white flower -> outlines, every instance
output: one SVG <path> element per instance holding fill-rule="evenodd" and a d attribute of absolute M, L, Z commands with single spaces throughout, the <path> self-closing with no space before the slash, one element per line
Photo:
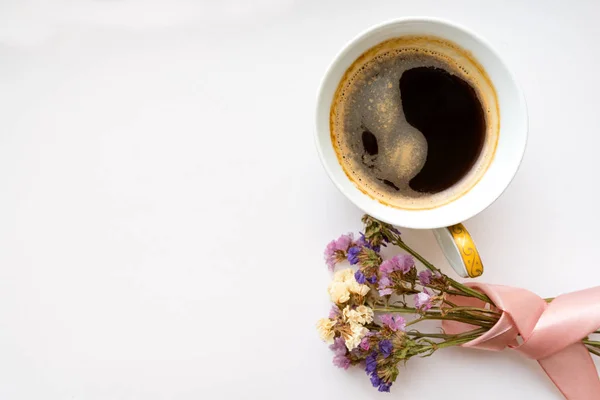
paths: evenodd
<path fill-rule="evenodd" d="M 353 309 L 349 306 L 346 306 L 342 312 L 344 321 L 348 322 L 352 324 L 364 324 L 372 322 L 374 314 L 371 308 L 363 305 L 361 305 Z"/>
<path fill-rule="evenodd" d="M 331 301 L 337 304 L 342 304 L 346 302 L 350 299 L 350 293 L 348 290 L 348 286 L 345 282 L 333 281 L 329 286 L 328 290 L 330 295 Z"/>
<path fill-rule="evenodd" d="M 328 290 L 332 301 L 337 304 L 342 304 L 348 301 L 352 292 L 360 296 L 364 296 L 369 292 L 370 288 L 366 285 L 362 285 L 357 282 L 354 276 L 354 270 L 350 268 L 338 271 L 334 275 L 332 283 L 329 286 Z"/>
<path fill-rule="evenodd" d="M 333 327 L 337 322 L 328 318 L 321 318 L 317 323 L 317 330 L 320 336 L 320 338 L 328 344 L 333 344 L 334 340 L 335 332 L 333 331 Z"/>
<path fill-rule="evenodd" d="M 334 274 L 333 281 L 336 282 L 344 282 L 346 283 L 354 281 L 355 283 L 354 273 L 355 273 L 353 269 L 349 268 L 346 269 L 338 271 Z"/>
<path fill-rule="evenodd" d="M 345 342 L 346 346 L 350 351 L 357 347 L 360 343 L 363 337 L 368 333 L 368 329 L 361 325 L 352 323 L 350 325 L 351 330 L 351 334 L 345 336 Z"/>
<path fill-rule="evenodd" d="M 346 322 L 359 323 L 356 321 L 358 317 L 358 313 L 350 306 L 346 306 L 342 311 L 343 319 Z"/>
<path fill-rule="evenodd" d="M 365 296 L 369 291 L 370 289 L 367 285 L 361 284 L 360 284 L 353 278 L 352 282 L 348 283 L 348 290 L 352 293 L 353 293 L 357 294 L 361 296 Z"/>
<path fill-rule="evenodd" d="M 372 309 L 370 307 L 363 305 L 361 305 L 357 307 L 355 311 L 359 314 L 359 323 L 364 324 L 370 323 L 373 322 L 374 317 L 374 313 Z"/>

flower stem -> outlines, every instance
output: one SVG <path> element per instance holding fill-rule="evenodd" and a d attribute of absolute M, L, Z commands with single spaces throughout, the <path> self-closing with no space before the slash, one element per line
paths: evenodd
<path fill-rule="evenodd" d="M 453 338 L 457 338 L 468 337 L 485 333 L 488 330 L 485 328 L 479 328 L 474 330 L 468 331 L 460 334 L 428 333 L 423 333 L 419 332 L 411 331 L 406 332 L 406 334 L 414 337 L 442 338 L 449 339 Z"/>
<path fill-rule="evenodd" d="M 459 306 L 455 306 L 448 310 L 451 311 L 471 311 L 488 314 L 491 314 L 495 316 L 500 317 L 501 314 L 495 311 L 489 309 L 473 307 Z"/>
<path fill-rule="evenodd" d="M 401 239 L 398 235 L 392 232 L 387 228 L 383 226 L 386 236 L 393 238 L 392 243 L 398 246 L 406 251 L 422 263 L 424 266 L 432 271 L 441 273 L 441 271 L 419 254 L 411 248 L 404 242 Z M 449 277 L 447 277 L 449 284 L 464 295 L 477 298 L 487 303 L 494 304 L 492 300 L 488 296 L 473 289 Z"/>
<path fill-rule="evenodd" d="M 592 347 L 588 346 L 586 346 L 587 350 L 591 353 L 595 355 L 600 357 L 600 351 Z"/>
<path fill-rule="evenodd" d="M 406 332 L 406 334 L 413 337 L 422 338 L 442 338 L 446 339 L 454 337 L 456 335 L 446 334 L 427 333 L 415 332 Z"/>
<path fill-rule="evenodd" d="M 447 316 L 439 315 L 430 316 L 420 318 L 421 321 L 426 320 L 447 320 L 459 322 L 463 323 L 487 328 L 486 331 L 495 324 L 492 322 L 482 321 L 463 317 L 446 315 Z"/>
<path fill-rule="evenodd" d="M 385 312 L 407 314 L 420 314 L 424 316 L 420 318 L 409 322 L 408 321 L 407 326 L 412 325 L 426 319 L 449 319 L 481 326 L 492 326 L 499 320 L 499 314 L 494 314 L 494 316 L 476 314 L 476 312 L 489 312 L 492 310 L 481 309 L 474 307 L 457 307 L 445 310 L 442 316 L 442 310 L 436 309 L 424 312 L 417 310 L 419 309 L 408 307 L 401 307 L 387 306 L 389 307 L 373 308 L 373 311 L 378 312 Z"/>
<path fill-rule="evenodd" d="M 442 348 L 461 345 L 467 343 L 472 340 L 478 337 L 480 334 L 472 334 L 467 336 L 456 338 L 450 339 L 445 341 L 430 345 L 422 347 L 419 351 L 419 353 L 429 352 L 437 350 Z"/>
<path fill-rule="evenodd" d="M 409 307 L 404 308 L 398 307 L 388 306 L 390 307 L 373 308 L 374 313 L 375 312 L 388 312 L 406 314 L 417 314 L 418 312 L 419 311 L 415 308 L 407 308 Z"/>
<path fill-rule="evenodd" d="M 583 339 L 582 342 L 587 345 L 596 347 L 600 347 L 600 341 L 595 341 L 587 339 Z"/>

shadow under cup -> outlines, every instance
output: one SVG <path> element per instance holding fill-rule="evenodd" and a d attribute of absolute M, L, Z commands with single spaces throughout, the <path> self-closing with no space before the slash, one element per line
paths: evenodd
<path fill-rule="evenodd" d="M 463 28 L 447 22 L 428 18 L 407 18 L 381 24 L 363 33 L 351 42 L 337 55 L 322 81 L 317 103 L 316 122 L 316 143 L 323 164 L 330 177 L 343 194 L 365 212 L 385 222 L 404 227 L 422 229 L 447 227 L 463 221 L 479 213 L 501 195 L 516 173 L 524 152 L 527 133 L 527 116 L 525 100 L 512 75 L 494 50 L 480 38 Z M 439 203 L 430 208 L 415 208 L 392 206 L 359 188 L 346 172 L 340 163 L 334 147 L 330 125 L 330 112 L 337 88 L 348 70 L 362 54 L 383 42 L 406 37 L 420 37 L 437 38 L 456 45 L 479 65 L 495 90 L 494 99 L 482 97 L 487 106 L 494 102 L 498 110 L 492 110 L 491 123 L 496 125 L 495 132 L 487 133 L 488 148 L 484 147 L 480 161 L 488 163 L 479 166 L 480 176 L 465 177 L 465 181 L 473 182 L 458 196 L 449 197 L 448 201 Z M 456 64 L 465 63 L 457 59 Z M 452 57 L 460 58 L 461 53 Z"/>

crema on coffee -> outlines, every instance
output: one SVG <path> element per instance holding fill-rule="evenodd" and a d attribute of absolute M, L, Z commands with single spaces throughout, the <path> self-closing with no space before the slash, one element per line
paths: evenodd
<path fill-rule="evenodd" d="M 391 39 L 366 51 L 349 67 L 339 84 L 333 99 L 330 114 L 330 126 L 332 141 L 339 161 L 346 173 L 359 189 L 381 202 L 398 208 L 415 209 L 433 208 L 454 200 L 471 189 L 487 169 L 492 161 L 499 133 L 499 113 L 495 91 L 483 68 L 466 51 L 447 41 L 431 37 L 410 36 Z"/>

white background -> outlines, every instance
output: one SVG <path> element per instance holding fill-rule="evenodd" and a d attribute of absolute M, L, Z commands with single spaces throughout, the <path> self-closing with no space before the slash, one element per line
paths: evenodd
<path fill-rule="evenodd" d="M 376 393 L 362 370 L 342 371 L 331 365 L 331 354 L 315 333 L 314 322 L 329 311 L 326 289 L 330 276 L 321 258 L 324 244 L 341 233 L 358 230 L 361 213 L 334 188 L 320 164 L 313 143 L 314 104 L 319 80 L 336 52 L 357 33 L 383 20 L 412 15 L 439 16 L 462 24 L 481 34 L 499 51 L 523 87 L 529 106 L 530 138 L 522 167 L 507 192 L 486 211 L 466 222 L 485 259 L 484 281 L 526 287 L 545 297 L 600 284 L 597 252 L 599 143 L 600 78 L 598 48 L 600 3 L 593 1 L 357 1 L 229 0 L 210 3 L 168 0 L 0 1 L 0 399 L 365 399 L 562 398 L 536 363 L 509 352 L 495 354 L 463 349 L 443 349 L 430 358 L 410 360 L 389 395 Z M 405 240 L 450 273 L 430 232 L 404 230 Z"/>

